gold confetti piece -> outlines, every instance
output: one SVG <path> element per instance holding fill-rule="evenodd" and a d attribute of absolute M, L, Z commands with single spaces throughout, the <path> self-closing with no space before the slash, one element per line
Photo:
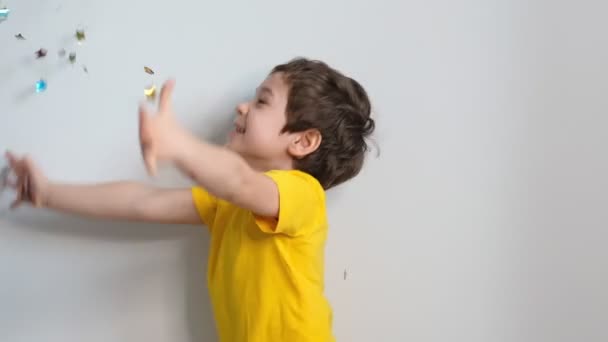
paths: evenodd
<path fill-rule="evenodd" d="M 152 85 L 144 89 L 144 95 L 150 100 L 154 100 L 156 96 L 156 89 L 155 85 Z"/>
<path fill-rule="evenodd" d="M 83 29 L 78 29 L 75 35 L 77 40 L 80 42 L 86 39 L 86 37 L 85 33 Z"/>
<path fill-rule="evenodd" d="M 36 50 L 36 54 L 37 58 L 42 58 L 46 56 L 47 54 L 47 50 L 43 48 L 42 48 L 37 51 Z"/>
<path fill-rule="evenodd" d="M 156 73 L 150 68 L 146 66 L 144 66 L 144 71 L 147 73 L 152 75 Z"/>
<path fill-rule="evenodd" d="M 69 57 L 69 61 L 73 64 L 76 60 L 76 54 L 77 53 L 73 52 L 71 54 L 70 52 L 68 59 Z"/>
<path fill-rule="evenodd" d="M 26 40 L 26 38 L 20 33 L 18 34 L 16 34 L 15 37 L 16 39 L 21 40 Z"/>

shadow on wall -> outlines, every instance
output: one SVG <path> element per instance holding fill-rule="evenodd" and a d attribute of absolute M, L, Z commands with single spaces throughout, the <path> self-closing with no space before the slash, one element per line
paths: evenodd
<path fill-rule="evenodd" d="M 37 235 L 49 235 L 74 239 L 131 243 L 174 240 L 184 240 L 183 257 L 185 274 L 187 278 L 183 281 L 184 289 L 185 316 L 188 320 L 183 325 L 188 328 L 189 341 L 213 341 L 217 340 L 206 281 L 207 260 L 209 236 L 205 227 L 185 225 L 169 225 L 98 220 L 72 216 L 61 215 L 43 211 L 33 212 L 28 209 L 24 208 L 8 214 L 4 212 L 0 217 L 0 221 L 21 230 L 28 230 Z"/>
<path fill-rule="evenodd" d="M 204 239 L 189 239 L 184 252 L 187 263 L 187 279 L 185 283 L 185 295 L 187 314 L 187 325 L 190 335 L 190 341 L 218 341 L 211 307 L 206 280 L 208 255 L 209 233 L 203 232 Z"/>

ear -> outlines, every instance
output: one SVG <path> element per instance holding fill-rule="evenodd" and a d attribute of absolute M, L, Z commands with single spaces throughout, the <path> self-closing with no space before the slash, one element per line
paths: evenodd
<path fill-rule="evenodd" d="M 312 153 L 318 149 L 320 145 L 322 140 L 322 136 L 319 130 L 315 129 L 311 129 L 301 132 L 295 133 L 293 138 L 288 147 L 288 151 L 290 155 L 297 159 L 300 159 Z"/>

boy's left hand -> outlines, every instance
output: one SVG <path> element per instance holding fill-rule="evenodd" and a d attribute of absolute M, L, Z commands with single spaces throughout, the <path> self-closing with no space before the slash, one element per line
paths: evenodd
<path fill-rule="evenodd" d="M 179 149 L 178 146 L 184 133 L 175 118 L 171 98 L 175 84 L 175 80 L 168 80 L 161 89 L 158 110 L 156 113 L 152 113 L 142 105 L 139 107 L 139 135 L 142 154 L 148 173 L 155 176 L 157 170 L 157 163 L 165 161 L 174 161 L 176 153 Z"/>

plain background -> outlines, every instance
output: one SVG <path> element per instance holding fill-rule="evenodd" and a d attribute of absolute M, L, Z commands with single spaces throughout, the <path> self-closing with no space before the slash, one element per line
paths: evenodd
<path fill-rule="evenodd" d="M 30 154 L 53 180 L 69 182 L 97 182 L 131 178 L 165 186 L 185 186 L 190 183 L 172 169 L 166 167 L 157 180 L 146 177 L 138 150 L 136 110 L 147 84 L 160 85 L 168 76 L 177 78 L 175 101 L 179 120 L 202 137 L 222 142 L 238 101 L 249 98 L 272 66 L 298 56 L 322 59 L 363 83 L 373 101 L 380 155 L 371 154 L 361 176 L 329 193 L 330 236 L 327 248 L 326 291 L 334 310 L 336 335 L 339 341 L 530 341 L 608 341 L 608 232 L 608 66 L 607 3 L 602 1 L 320 1 L 179 1 L 3 0 L 13 10 L 8 20 L 0 24 L 0 148 Z M 204 227 L 141 225 L 89 220 L 24 208 L 0 214 L 0 340 L 4 342 L 216 341 L 205 281 L 208 235 Z M 74 66 L 57 55 L 60 48 L 78 53 Z M 39 77 L 47 78 L 48 91 L 36 95 L 32 88 Z M 82 25 L 88 38 L 78 46 L 73 33 Z M 46 59 L 36 60 L 33 52 L 42 47 L 49 50 Z M 154 68 L 156 75 L 144 74 L 143 65 Z M 21 32 L 28 40 L 13 38 Z"/>

